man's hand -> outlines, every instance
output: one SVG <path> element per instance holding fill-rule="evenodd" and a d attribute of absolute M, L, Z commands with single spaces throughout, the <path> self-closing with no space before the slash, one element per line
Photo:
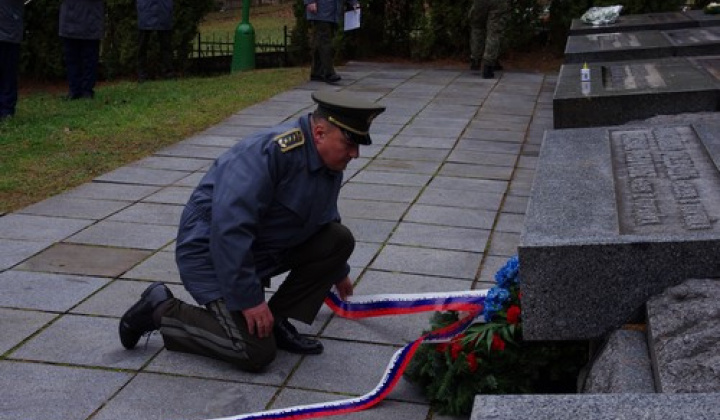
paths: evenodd
<path fill-rule="evenodd" d="M 309 13 L 313 14 L 317 13 L 317 4 L 318 3 L 315 2 L 307 4 L 306 9 Z"/>
<path fill-rule="evenodd" d="M 337 291 L 340 299 L 345 300 L 353 294 L 353 283 L 349 277 L 345 277 L 344 279 L 339 282 L 335 285 Z"/>
<path fill-rule="evenodd" d="M 262 302 L 262 303 L 254 307 L 243 310 L 241 311 L 246 320 L 248 330 L 251 335 L 256 335 L 260 338 L 268 338 L 272 333 L 274 322 L 273 315 L 266 302 Z"/>

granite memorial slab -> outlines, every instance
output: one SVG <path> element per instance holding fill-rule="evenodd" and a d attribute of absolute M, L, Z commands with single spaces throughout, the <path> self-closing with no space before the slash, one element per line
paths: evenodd
<path fill-rule="evenodd" d="M 716 55 L 720 50 L 720 27 L 704 27 L 669 30 L 654 30 L 589 34 L 569 36 L 565 47 L 565 63 L 577 63 L 605 61 L 639 60 L 678 56 Z"/>
<path fill-rule="evenodd" d="M 585 24 L 580 18 L 572 20 L 569 35 L 584 35 L 601 33 L 622 32 L 650 30 L 658 30 L 675 29 L 695 27 L 699 26 L 698 20 L 689 14 L 678 11 L 676 12 L 664 12 L 643 14 L 621 15 L 616 22 L 612 24 L 599 25 Z"/>
<path fill-rule="evenodd" d="M 641 310 L 650 297 L 685 279 L 720 277 L 720 172 L 720 120 L 714 122 L 649 126 L 628 126 L 546 131 L 518 250 L 523 284 L 523 326 L 525 340 L 560 340 L 597 339 L 625 323 Z"/>
<path fill-rule="evenodd" d="M 658 115 L 672 115 L 691 112 L 712 112 L 720 109 L 720 58 L 692 58 L 674 57 L 665 59 L 588 63 L 590 81 L 581 81 L 581 64 L 565 64 L 561 67 L 553 99 L 553 117 L 554 129 L 617 125 Z"/>

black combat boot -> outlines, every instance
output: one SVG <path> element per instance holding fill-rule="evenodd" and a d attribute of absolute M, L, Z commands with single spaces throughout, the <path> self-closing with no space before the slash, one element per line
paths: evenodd
<path fill-rule="evenodd" d="M 170 290 L 162 282 L 154 282 L 143 292 L 138 302 L 128 309 L 122 317 L 119 326 L 119 332 L 120 340 L 123 346 L 128 349 L 134 348 L 142 335 L 158 329 L 153 316 L 154 312 L 160 304 L 174 297 Z"/>

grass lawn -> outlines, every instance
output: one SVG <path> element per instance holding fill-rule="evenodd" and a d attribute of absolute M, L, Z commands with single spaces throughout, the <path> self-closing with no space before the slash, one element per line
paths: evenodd
<path fill-rule="evenodd" d="M 187 78 L 138 84 L 129 80 L 98 85 L 94 100 L 62 101 L 67 88 L 63 82 L 40 89 L 20 85 L 21 90 L 16 117 L 0 124 L 0 215 L 16 210 L 91 180 L 97 176 L 139 159 L 217 123 L 247 106 L 260 102 L 307 80 L 309 72 L 305 67 L 253 71 L 202 78 Z M 282 33 L 282 26 L 288 23 L 279 16 L 287 16 L 293 22 L 291 4 L 251 8 L 251 20 L 257 35 Z M 227 27 L 233 31 L 240 19 L 241 10 L 210 14 L 199 29 L 203 32 L 222 31 Z"/>

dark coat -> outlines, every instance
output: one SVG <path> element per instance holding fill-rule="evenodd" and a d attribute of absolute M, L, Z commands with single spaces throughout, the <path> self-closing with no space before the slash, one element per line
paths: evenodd
<path fill-rule="evenodd" d="M 358 4 L 358 0 L 303 0 L 306 6 L 311 3 L 317 3 L 317 13 L 313 14 L 306 11 L 306 19 L 319 21 L 330 22 L 338 24 L 342 21 L 342 17 L 345 11 L 344 6 L 345 4 L 349 7 L 354 7 Z"/>
<path fill-rule="evenodd" d="M 138 26 L 139 30 L 171 30 L 173 23 L 173 0 L 137 0 Z"/>
<path fill-rule="evenodd" d="M 330 171 L 324 166 L 312 139 L 309 117 L 304 115 L 295 122 L 260 132 L 243 140 L 219 157 L 200 182 L 187 203 L 181 218 L 177 239 L 176 258 L 181 278 L 187 290 L 201 306 L 223 297 L 229 310 L 235 311 L 253 307 L 264 301 L 263 280 L 278 268 L 277 262 L 286 251 L 303 243 L 327 224 L 340 220 L 337 201 L 343 177 L 341 172 Z M 350 271 L 347 265 L 345 275 Z"/>
<path fill-rule="evenodd" d="M 104 34 L 105 16 L 105 5 L 104 0 L 63 0 L 60 6 L 59 23 L 59 35 L 62 37 L 76 39 L 98 40 L 103 38 Z"/>
<path fill-rule="evenodd" d="M 20 43 L 23 38 L 23 22 L 24 0 L 6 0 L 0 1 L 0 41 L 15 43 Z"/>

